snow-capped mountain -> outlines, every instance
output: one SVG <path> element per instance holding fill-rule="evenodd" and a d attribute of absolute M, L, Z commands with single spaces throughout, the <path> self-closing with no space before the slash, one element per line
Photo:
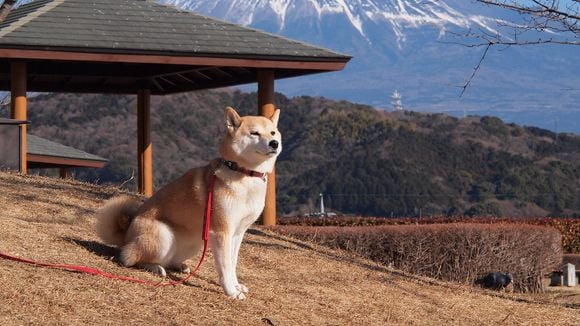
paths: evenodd
<path fill-rule="evenodd" d="M 580 132 L 580 109 L 579 104 L 580 66 L 578 47 L 549 45 L 532 47 L 494 47 L 488 53 L 483 64 L 466 93 L 460 98 L 461 88 L 469 79 L 483 52 L 484 47 L 467 47 L 468 40 L 460 36 L 470 31 L 492 35 L 503 33 L 498 26 L 523 18 L 516 14 L 464 0 L 173 0 L 156 0 L 161 3 L 169 4 L 209 16 L 293 38 L 354 56 L 344 71 L 281 81 L 277 82 L 277 90 L 289 95 L 319 95 L 369 104 L 391 110 L 391 95 L 396 89 L 401 93 L 403 108 L 417 111 L 446 112 L 458 115 L 469 114 L 485 114 L 498 116 L 505 120 L 554 130 Z M 569 118 L 577 114 L 579 119 Z"/>
<path fill-rule="evenodd" d="M 302 21 L 308 22 L 308 26 L 316 28 L 317 23 L 324 20 L 343 17 L 360 35 L 364 39 L 373 44 L 373 25 L 388 25 L 396 37 L 397 44 L 401 47 L 406 40 L 405 29 L 427 26 L 439 31 L 440 36 L 444 34 L 449 25 L 465 28 L 481 28 L 492 33 L 496 32 L 494 28 L 495 20 L 478 14 L 462 13 L 452 8 L 443 1 L 422 1 L 332 0 L 236 0 L 226 1 L 204 0 L 170 0 L 164 2 L 173 4 L 179 7 L 217 17 L 246 26 L 264 26 L 270 31 L 283 34 L 296 28 L 295 23 Z"/>

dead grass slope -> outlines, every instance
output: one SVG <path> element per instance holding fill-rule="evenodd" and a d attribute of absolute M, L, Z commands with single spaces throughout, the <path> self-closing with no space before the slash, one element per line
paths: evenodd
<path fill-rule="evenodd" d="M 402 273 L 344 253 L 289 239 L 255 228 L 247 236 L 242 247 L 239 270 L 241 280 L 251 288 L 248 299 L 242 302 L 227 299 L 218 285 L 211 254 L 199 273 L 185 285 L 173 287 L 150 287 L 61 270 L 49 269 L 0 259 L 0 324 L 11 325 L 36 324 L 103 324 L 120 325 L 130 323 L 194 325 L 265 325 L 271 321 L 277 325 L 360 325 L 403 324 L 408 325 L 461 324 L 519 324 L 580 325 L 580 310 L 552 304 L 533 303 L 516 297 L 488 293 L 459 285 L 439 282 Z M 154 281 L 159 279 L 147 272 L 120 267 L 111 258 L 115 253 L 113 248 L 100 244 L 93 231 L 94 211 L 102 201 L 120 192 L 113 188 L 106 188 L 75 182 L 0 173 L 0 252 L 7 253 L 47 262 L 85 265 L 122 275 Z"/>

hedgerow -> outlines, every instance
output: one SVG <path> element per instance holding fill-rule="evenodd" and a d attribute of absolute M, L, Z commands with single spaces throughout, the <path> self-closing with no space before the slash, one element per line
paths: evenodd
<path fill-rule="evenodd" d="M 516 227 L 512 224 L 478 224 L 456 223 L 452 224 L 362 226 L 356 227 L 326 227 L 278 226 L 273 228 L 276 232 L 334 247 L 352 251 L 376 261 L 409 272 L 445 280 L 471 284 L 478 278 L 490 272 L 499 271 L 512 273 L 514 280 L 514 290 L 521 292 L 540 292 L 544 290 L 542 282 L 543 277 L 562 262 L 561 234 L 553 228 L 521 224 Z"/>
<path fill-rule="evenodd" d="M 576 254 L 580 254 L 580 218 L 565 218 L 549 217 L 527 218 L 508 218 L 486 217 L 445 217 L 441 216 L 416 218 L 393 218 L 371 217 L 351 217 L 342 216 L 325 218 L 317 217 L 289 217 L 279 218 L 278 225 L 324 226 L 367 226 L 390 225 L 412 225 L 460 223 L 470 223 L 493 224 L 502 223 L 522 225 L 534 225 L 551 227 L 559 231 L 562 236 L 562 248 L 565 253 Z"/>

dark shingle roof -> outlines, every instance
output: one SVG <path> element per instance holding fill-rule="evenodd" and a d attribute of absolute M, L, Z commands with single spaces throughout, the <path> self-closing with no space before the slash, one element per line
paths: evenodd
<path fill-rule="evenodd" d="M 280 79 L 343 69 L 351 57 L 293 40 L 209 18 L 173 7 L 143 0 L 37 0 L 14 9 L 0 25 L 0 90 L 10 90 L 11 67 L 15 60 L 26 60 L 27 91 L 49 92 L 119 93 L 134 94 L 142 89 L 149 89 L 151 94 L 158 95 L 212 88 L 225 87 L 256 82 L 259 71 L 272 70 L 276 79 Z"/>
<path fill-rule="evenodd" d="M 27 153 L 29 154 L 47 156 L 81 160 L 85 160 L 106 162 L 107 160 L 99 156 L 87 153 L 78 149 L 60 144 L 43 138 L 28 134 L 27 137 Z"/>
<path fill-rule="evenodd" d="M 27 121 L 11 119 L 4 118 L 0 118 L 0 125 L 17 125 L 26 124 L 27 122 Z"/>
<path fill-rule="evenodd" d="M 170 6 L 143 0 L 38 0 L 13 10 L 7 18 L 0 26 L 0 47 L 36 48 L 53 50 L 64 49 L 74 49 L 78 51 L 149 54 L 158 53 L 193 56 L 241 57 L 266 58 L 273 57 L 312 60 L 317 59 L 347 61 L 350 57 L 324 49 L 263 32 L 216 20 Z"/>

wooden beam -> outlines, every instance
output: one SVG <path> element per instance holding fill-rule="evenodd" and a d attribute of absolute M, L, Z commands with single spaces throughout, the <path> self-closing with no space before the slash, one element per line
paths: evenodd
<path fill-rule="evenodd" d="M 258 107 L 259 115 L 271 118 L 275 110 L 274 101 L 274 80 L 275 78 L 273 70 L 260 70 L 258 73 Z M 272 225 L 276 225 L 276 194 L 275 171 L 274 169 L 268 176 L 268 180 L 266 197 L 264 210 L 262 214 L 262 224 L 267 226 Z"/>
<path fill-rule="evenodd" d="M 149 197 L 153 195 L 153 169 L 151 135 L 150 106 L 150 89 L 143 89 L 138 91 L 137 97 L 138 147 L 138 172 L 139 178 L 138 182 L 139 192 Z"/>
<path fill-rule="evenodd" d="M 164 55 L 142 54 L 102 53 L 95 53 L 68 51 L 31 50 L 17 49 L 9 49 L 5 48 L 0 50 L 0 58 L 29 59 L 69 61 L 110 62 L 137 63 L 162 64 L 183 65 L 212 66 L 253 68 L 272 69 L 298 69 L 328 71 L 335 71 L 342 70 L 351 57 L 331 58 L 305 58 L 275 57 L 257 57 L 225 58 L 194 56 L 170 56 Z"/>
<path fill-rule="evenodd" d="M 100 161 L 85 159 L 78 159 L 59 157 L 47 155 L 31 154 L 27 154 L 27 159 L 28 165 L 32 167 L 41 165 L 44 166 L 54 166 L 72 168 L 72 167 L 93 168 L 102 168 L 106 165 L 106 161 Z"/>
<path fill-rule="evenodd" d="M 135 94 L 143 87 L 142 84 L 143 79 L 136 79 L 127 85 L 119 84 L 109 84 L 101 85 L 98 80 L 94 83 L 81 85 L 77 84 L 64 84 L 60 81 L 45 81 L 32 83 L 28 80 L 28 91 L 42 92 L 89 93 L 104 94 L 102 93 L 113 94 Z M 167 84 L 155 83 L 153 79 L 145 79 L 149 84 L 151 95 L 163 95 L 197 90 L 227 87 L 241 84 L 256 83 L 255 74 L 250 76 L 244 76 L 229 80 L 210 80 L 193 84 L 187 83 L 187 84 L 171 87 Z M 0 80 L 0 90 L 9 90 L 10 86 L 8 81 Z"/>
<path fill-rule="evenodd" d="M 26 94 L 27 88 L 26 80 L 27 76 L 26 67 L 26 62 L 19 61 L 11 63 L 11 118 L 13 119 L 25 121 L 27 120 L 27 98 Z M 22 124 L 20 128 L 21 147 L 20 150 L 20 171 L 23 175 L 27 175 L 27 128 L 26 124 Z"/>

